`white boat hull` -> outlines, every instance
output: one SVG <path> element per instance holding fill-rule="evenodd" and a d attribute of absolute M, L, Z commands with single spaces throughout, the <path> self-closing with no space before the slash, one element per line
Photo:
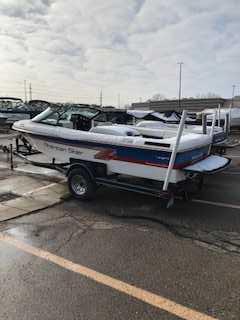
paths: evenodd
<path fill-rule="evenodd" d="M 167 168 L 163 167 L 140 164 L 123 161 L 115 160 L 101 160 L 96 158 L 96 150 L 91 149 L 87 148 L 76 147 L 52 142 L 48 142 L 44 140 L 33 137 L 30 135 L 26 134 L 27 140 L 38 150 L 47 156 L 48 156 L 50 161 L 54 158 L 56 162 L 64 163 L 68 163 L 70 159 L 76 159 L 107 164 L 108 175 L 114 173 L 127 175 L 159 181 L 164 181 L 166 174 Z M 182 171 L 177 169 L 173 169 L 171 174 L 170 183 L 176 183 L 185 179 L 187 175 Z"/>

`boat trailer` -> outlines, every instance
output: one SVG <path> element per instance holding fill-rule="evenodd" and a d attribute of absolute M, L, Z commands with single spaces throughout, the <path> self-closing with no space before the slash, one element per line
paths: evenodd
<path fill-rule="evenodd" d="M 14 152 L 15 155 L 35 166 L 59 171 L 67 177 L 68 186 L 71 193 L 75 198 L 82 200 L 89 200 L 95 197 L 95 193 L 100 186 L 109 187 L 125 191 L 130 191 L 149 196 L 152 196 L 160 199 L 160 206 L 164 208 L 170 208 L 174 203 L 174 199 L 181 199 L 185 201 L 189 200 L 202 189 L 204 174 L 194 174 L 194 172 L 189 173 L 189 178 L 176 184 L 170 184 L 166 190 L 163 190 L 164 182 L 141 178 L 137 178 L 115 174 L 111 175 L 107 175 L 107 168 L 105 164 L 90 162 L 81 160 L 71 159 L 70 163 L 56 163 L 54 159 L 51 163 L 47 163 L 30 160 L 27 156 Z"/>

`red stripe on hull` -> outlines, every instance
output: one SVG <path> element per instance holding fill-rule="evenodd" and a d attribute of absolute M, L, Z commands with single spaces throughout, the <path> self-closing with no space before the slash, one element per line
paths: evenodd
<path fill-rule="evenodd" d="M 148 162 L 143 160 L 139 160 L 128 158 L 114 156 L 111 152 L 109 155 L 109 158 L 105 152 L 104 155 L 96 157 L 97 159 L 108 160 L 113 160 L 127 162 L 134 163 L 138 164 L 151 166 L 164 168 L 168 168 L 168 164 L 163 164 Z M 175 164 L 173 167 L 173 169 L 182 169 L 189 165 L 191 165 L 206 158 L 208 156 L 205 156 L 201 158 L 194 161 L 190 161 L 186 163 L 180 164 Z"/>

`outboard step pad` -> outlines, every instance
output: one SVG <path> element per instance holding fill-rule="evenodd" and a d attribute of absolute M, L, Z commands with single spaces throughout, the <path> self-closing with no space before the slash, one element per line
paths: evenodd
<path fill-rule="evenodd" d="M 231 159 L 215 155 L 210 155 L 212 156 L 209 156 L 203 160 L 196 163 L 192 165 L 186 167 L 182 170 L 189 172 L 202 173 L 209 174 L 224 170 L 230 163 L 231 161 Z"/>

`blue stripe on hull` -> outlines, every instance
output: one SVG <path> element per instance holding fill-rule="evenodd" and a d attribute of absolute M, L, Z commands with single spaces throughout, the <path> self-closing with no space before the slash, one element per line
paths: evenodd
<path fill-rule="evenodd" d="M 141 163 L 151 165 L 167 167 L 171 156 L 171 151 L 156 150 L 152 150 L 134 147 L 122 146 L 108 144 L 95 142 L 74 140 L 57 137 L 52 137 L 40 135 L 30 134 L 30 135 L 45 141 L 50 141 L 54 143 L 62 144 L 71 146 L 97 150 L 100 152 L 106 151 L 110 151 L 110 155 L 109 160 L 111 159 L 123 161 Z M 205 158 L 208 154 L 209 146 L 204 146 L 199 148 L 182 152 L 177 153 L 174 168 L 182 168 L 187 165 L 192 164 L 200 160 Z M 106 155 L 103 159 L 107 160 Z M 97 157 L 95 158 L 102 159 Z"/>

